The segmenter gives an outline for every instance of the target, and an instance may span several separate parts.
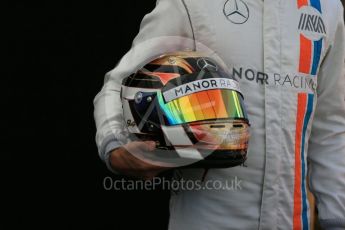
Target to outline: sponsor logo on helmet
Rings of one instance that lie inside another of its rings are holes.
[[[186,96],[197,92],[214,89],[227,89],[234,90],[240,92],[240,88],[238,82],[234,80],[226,78],[209,78],[211,79],[206,79],[194,81],[189,83],[178,86],[163,93],[164,98],[166,102],[168,102],[184,96]]]
[[[204,58],[200,58],[199,60],[198,58],[197,64],[200,69],[206,69],[212,71],[216,71],[218,70],[218,66],[215,63],[208,59]]]

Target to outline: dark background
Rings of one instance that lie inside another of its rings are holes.
[[[119,60],[128,50],[139,28],[142,17],[154,8],[155,0],[107,1],[98,0],[91,3],[70,1],[22,2],[9,1],[4,9],[5,15],[2,36],[5,40],[3,47],[6,59],[2,69],[5,80],[3,107],[6,137],[3,152],[2,169],[6,169],[2,176],[3,205],[0,229],[26,229],[30,228],[49,229],[133,229],[137,227],[155,229],[165,229],[168,221],[168,212],[169,192],[158,189],[154,191],[106,191],[103,187],[103,179],[109,175],[115,180],[123,177],[112,175],[98,157],[95,141],[95,128],[93,116],[93,99],[102,87],[105,73],[113,68]]]
[[[130,47],[133,39],[137,33],[143,16],[154,8],[155,0],[108,1],[98,0],[91,3],[70,1],[23,2],[7,1],[2,9],[2,56],[4,56],[1,71],[3,79],[2,126],[6,134],[1,154],[1,170],[2,193],[0,229],[11,229],[33,228],[40,229],[137,229],[135,228],[165,229],[168,221],[168,212],[169,192],[158,189],[154,191],[106,191],[103,187],[103,179],[109,175],[115,180],[123,177],[111,175],[99,158],[94,140],[95,132],[92,101],[103,85],[104,74],[113,68]]]

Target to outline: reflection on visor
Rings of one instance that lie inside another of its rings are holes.
[[[216,89],[194,93],[190,95],[184,96],[172,101],[165,103],[163,99],[162,93],[158,92],[157,95],[159,105],[167,118],[168,124],[166,125],[176,125],[190,122],[214,119],[224,119],[228,118],[233,119],[247,119],[247,115],[244,109],[242,96],[238,92],[231,90]]]

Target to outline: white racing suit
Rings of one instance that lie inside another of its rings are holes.
[[[188,49],[199,50],[199,43],[203,44],[218,54],[225,62],[233,75],[240,82],[251,125],[251,136],[246,167],[237,167],[224,169],[210,169],[206,177],[206,181],[217,180],[224,182],[237,180],[241,182],[239,189],[181,189],[171,195],[169,230],[236,229],[310,229],[309,206],[306,191],[308,184],[315,195],[321,224],[326,229],[345,229],[345,78],[343,73],[345,48],[344,39],[343,8],[339,0],[163,0],[159,0],[154,10],[144,17],[132,48],[122,59],[116,67],[106,75],[103,89],[95,98],[95,118],[97,126],[97,142],[101,158],[109,165],[109,152],[126,141],[126,130],[123,123],[120,95],[120,88],[122,79],[140,68],[143,60],[163,53]],[[205,170],[199,169],[184,169],[178,174],[185,180],[199,180]],[[174,39],[164,40],[164,35]]]

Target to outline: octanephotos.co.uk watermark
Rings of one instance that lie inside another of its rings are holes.
[[[124,179],[126,178],[119,179],[115,179],[109,176],[103,179],[103,188],[108,191],[112,190],[117,191],[128,191],[145,190],[149,191],[158,189],[165,190],[181,191],[182,190],[190,191],[197,190],[219,190],[238,191],[242,190],[242,185],[243,181],[237,177],[226,180],[189,180],[181,178],[182,179],[167,179],[159,177],[156,177],[151,180],[144,180]]]

